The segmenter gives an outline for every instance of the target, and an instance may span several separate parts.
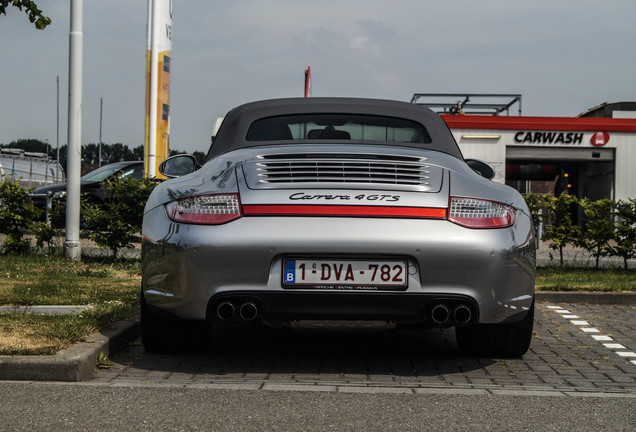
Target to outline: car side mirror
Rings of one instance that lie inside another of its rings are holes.
[[[486,163],[479,160],[473,159],[466,159],[465,161],[470,168],[478,174],[487,179],[492,180],[495,175],[495,170]]]
[[[180,154],[168,158],[161,162],[159,166],[159,172],[167,178],[177,178],[191,173],[195,171],[200,167],[195,157],[188,154]]]

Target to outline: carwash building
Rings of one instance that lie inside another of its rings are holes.
[[[495,171],[494,181],[505,183],[524,193],[551,193],[557,195],[564,191],[581,198],[623,200],[636,197],[636,102],[605,103],[589,110],[576,117],[531,117],[519,115],[502,115],[517,106],[521,115],[521,95],[464,95],[416,94],[411,102],[429,107],[440,113],[450,128],[465,158],[479,159],[489,164]]]

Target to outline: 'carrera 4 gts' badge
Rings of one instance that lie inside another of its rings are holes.
[[[344,195],[318,194],[309,194],[302,192],[291,194],[289,199],[294,201],[299,200],[316,200],[339,201],[351,201],[355,200],[362,201],[375,201],[396,202],[400,200],[400,195],[372,194]]]

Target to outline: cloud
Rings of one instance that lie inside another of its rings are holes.
[[[380,57],[381,51],[378,45],[369,40],[369,38],[365,36],[356,36],[351,38],[349,44],[352,50],[353,50],[364,56],[375,57]]]

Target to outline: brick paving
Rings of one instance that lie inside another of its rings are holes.
[[[280,330],[268,329],[251,334],[238,334],[234,343],[199,352],[157,355],[149,353],[136,341],[111,359],[113,366],[95,373],[90,383],[117,386],[165,386],[249,390],[295,390],[381,393],[463,393],[570,395],[606,395],[636,397],[636,357],[625,356],[621,352],[633,353],[636,349],[636,306],[538,303],[536,312],[534,337],[529,352],[521,359],[480,358],[461,355],[457,350],[453,329],[402,330],[378,328],[368,328],[361,331],[346,327]],[[624,349],[610,349],[592,336],[605,335]],[[584,327],[572,323],[573,319],[565,316],[575,316],[589,325]],[[587,333],[588,328],[596,329],[599,333]]]

